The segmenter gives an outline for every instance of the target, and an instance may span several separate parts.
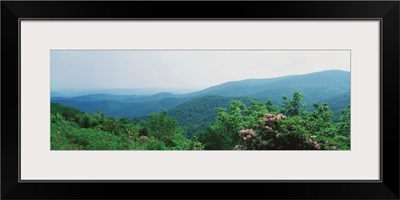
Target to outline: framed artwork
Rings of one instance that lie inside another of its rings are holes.
[[[353,2],[311,1],[201,2],[79,1],[27,1],[2,1],[2,61],[1,199],[161,198],[182,198],[349,199],[371,198],[378,199],[399,199],[399,194],[399,2],[395,1],[357,1]],[[166,188],[184,191],[169,193],[146,193],[148,187],[156,190]]]

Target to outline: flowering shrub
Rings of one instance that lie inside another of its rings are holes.
[[[280,109],[269,100],[265,103],[257,101],[250,101],[250,107],[248,108],[240,101],[232,101],[230,109],[217,108],[218,115],[215,122],[204,131],[197,133],[199,140],[205,145],[205,149],[212,150],[313,150],[343,150],[350,149],[350,110],[343,111],[343,115],[340,122],[336,122],[332,121],[332,112],[327,104],[314,104],[312,109],[307,110],[306,105],[301,103],[303,97],[301,93],[295,92],[292,100],[285,97]]]
[[[328,149],[335,150],[339,148],[333,143],[320,136],[320,138],[313,134],[306,128],[309,127],[309,122],[299,117],[292,117],[288,118],[281,113],[275,115],[268,113],[266,113],[262,121],[264,122],[263,126],[258,126],[255,131],[253,128],[240,130],[239,134],[243,140],[241,145],[237,145],[234,149],[239,150],[315,150]]]
[[[282,113],[275,115],[268,113],[263,118],[264,125],[257,130],[257,132],[252,129],[240,130],[239,135],[243,137],[243,145],[240,145],[241,149],[252,150],[260,150],[258,149],[267,150],[269,149],[274,150],[278,150],[280,149],[285,150],[310,149],[315,149],[319,150],[322,147],[315,141],[313,141],[312,137],[307,136],[307,133],[297,127],[292,123],[279,123],[287,119]]]

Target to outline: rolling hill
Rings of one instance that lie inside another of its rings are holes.
[[[250,96],[261,97],[260,93],[266,95],[266,91],[274,91],[283,89],[302,90],[318,90],[323,88],[331,92],[338,93],[342,93],[350,89],[350,72],[337,70],[329,70],[327,71],[318,72],[302,75],[295,75],[266,79],[250,79],[239,81],[234,81],[211,87],[204,90],[188,94],[186,95],[193,96],[211,95],[232,96]]]
[[[263,79],[251,79],[239,81],[233,81],[210,87],[200,91],[184,94],[176,94],[165,92],[152,95],[139,95],[135,94],[129,95],[94,94],[72,97],[53,97],[50,101],[77,108],[83,111],[93,113],[97,110],[103,111],[108,115],[112,115],[118,118],[125,117],[131,118],[146,115],[152,112],[157,112],[163,110],[169,110],[171,116],[175,116],[181,124],[189,124],[200,127],[209,120],[213,121],[215,114],[214,107],[224,107],[229,105],[229,101],[235,99],[246,99],[251,98],[259,100],[263,100],[270,99],[276,103],[281,103],[282,96],[291,96],[294,91],[301,91],[305,97],[305,103],[310,104],[317,102],[328,102],[334,108],[336,113],[344,106],[350,102],[350,72],[335,70],[329,70],[320,72],[301,75],[294,75],[275,78]],[[193,117],[194,115],[204,113],[204,115]]]
[[[210,124],[214,121],[217,114],[215,108],[219,107],[228,109],[232,100],[240,100],[246,104],[248,104],[250,98],[244,97],[225,97],[214,95],[209,96],[205,96],[193,99],[174,107],[167,112],[169,116],[173,117],[177,120],[179,125],[184,129],[188,137],[191,137],[196,131],[204,128]]]

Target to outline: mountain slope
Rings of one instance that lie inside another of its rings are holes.
[[[153,95],[126,95],[94,94],[69,98],[63,97],[56,97],[51,99],[52,102],[57,102],[69,106],[81,109],[82,111],[94,113],[97,109],[103,111],[108,115],[113,115],[117,117],[128,117],[130,118],[145,115],[162,110],[167,110],[179,105],[187,101],[203,97],[216,95],[224,97],[243,97],[264,100],[270,99],[277,103],[281,103],[282,96],[291,96],[294,91],[301,91],[305,97],[305,103],[310,105],[315,102],[330,101],[335,101],[339,96],[350,92],[350,72],[335,70],[325,71],[302,75],[295,75],[276,78],[262,79],[250,79],[246,80],[229,82],[199,91],[185,94],[160,93]],[[220,98],[209,99],[211,105],[218,105],[213,101],[222,102]],[[337,107],[346,104],[348,98],[342,97],[342,102]],[[211,113],[201,117],[211,117]],[[190,121],[190,118],[184,117],[185,120]],[[195,106],[191,106],[191,109],[196,110]],[[195,105],[192,101],[190,105]]]
[[[332,110],[334,119],[337,120],[341,113],[341,110],[345,108],[346,106],[350,104],[350,92],[345,92],[347,93],[343,93],[320,101],[321,103],[325,102],[328,103],[328,104],[331,109]]]
[[[326,70],[328,71],[317,72],[309,74],[301,75],[284,76],[284,77],[265,79],[251,79],[239,81],[228,82],[220,85],[214,86],[198,92],[187,94],[189,96],[215,95],[228,96],[248,96],[260,98],[261,96],[269,94],[266,92],[273,90],[309,90],[307,89],[323,91],[320,89],[328,90],[338,94],[348,91],[350,88],[350,72],[337,70]]]
[[[196,98],[183,103],[167,111],[168,115],[173,117],[177,120],[179,124],[185,131],[188,137],[191,137],[196,131],[204,128],[210,124],[214,121],[217,114],[215,108],[219,107],[224,108],[229,108],[231,100],[239,100],[247,104],[249,98],[245,97],[225,97],[213,95]]]
[[[65,100],[56,100],[52,101],[63,105],[72,107],[77,108],[85,112],[94,113],[97,111],[102,111],[106,113],[106,115],[111,115],[117,118],[127,117],[130,118],[138,116],[148,115],[149,113],[156,112],[163,110],[167,110],[187,100],[184,98],[165,98],[161,100],[148,101],[134,102],[129,102],[110,100],[87,101]]]

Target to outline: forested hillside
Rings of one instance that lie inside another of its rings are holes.
[[[179,124],[184,130],[187,137],[191,137],[195,132],[201,130],[205,130],[206,126],[210,125],[214,120],[217,115],[216,107],[224,108],[226,109],[230,107],[230,102],[234,100],[238,100],[242,102],[247,106],[249,106],[251,101],[256,99],[251,98],[247,97],[225,97],[214,95],[212,96],[206,96],[194,99],[183,103],[168,110],[168,114],[178,120]],[[346,93],[345,94],[337,95],[333,97],[316,102],[320,104],[326,103],[330,106],[332,113],[332,120],[336,122],[340,120],[341,110],[347,106],[350,102],[350,95]],[[263,101],[272,103],[277,106],[283,106],[282,95],[278,101],[276,97],[274,102],[271,100]],[[311,103],[307,103],[305,109],[306,110],[310,111],[314,109]],[[308,100],[303,102],[309,102]]]
[[[233,96],[238,99],[249,98],[262,101],[271,100],[276,104],[280,104],[282,96],[289,95],[296,91],[301,91],[307,97],[304,102],[310,105],[315,102],[321,103],[326,102],[333,106],[333,111],[337,117],[344,105],[349,104],[350,99],[345,97],[350,94],[350,72],[335,70],[325,71],[302,75],[295,75],[276,78],[262,79],[250,79],[246,80],[229,82],[211,87],[200,91],[184,94],[160,93],[153,95],[122,95],[100,94],[94,94],[70,97],[66,97],[59,93],[53,91],[51,101],[59,103],[63,105],[74,107],[86,112],[95,113],[98,109],[117,118],[125,117],[130,118],[145,116],[153,112],[157,112],[171,109],[171,112],[176,113],[179,109],[188,107],[189,106],[182,103],[188,102],[191,106],[190,110],[194,110],[196,106],[191,102],[187,101],[201,102],[203,97],[217,95],[223,97],[227,97],[231,101]],[[208,105],[220,105],[221,99],[214,99]],[[212,116],[211,113],[206,113],[207,117]],[[205,116],[198,116],[198,118],[204,118]],[[227,107],[229,105],[225,104],[223,106]],[[181,116],[173,115],[179,118]]]
[[[251,79],[239,81],[234,81],[211,87],[201,91],[188,94],[186,95],[191,96],[215,95],[235,97],[240,96],[253,97],[251,98],[263,99],[280,100],[280,96],[291,94],[296,91],[302,91],[302,93],[313,98],[306,101],[319,101],[332,95],[336,95],[350,91],[350,72],[337,70],[329,70],[327,71],[318,72],[302,75],[294,75],[275,78],[263,79]]]
[[[173,108],[168,111],[168,115],[173,117],[177,120],[179,124],[184,130],[187,137],[191,137],[195,132],[199,130],[203,130],[212,123],[217,115],[215,108],[219,107],[224,108],[228,108],[231,101],[234,100],[240,100],[244,102],[249,103],[248,98],[244,97],[225,97],[214,95],[210,96],[206,96],[198,98],[188,101]]]
[[[108,116],[101,111],[94,113],[88,113],[56,103],[51,103],[51,150],[58,150],[346,150],[350,149],[350,106],[345,106],[340,115],[338,122],[332,119],[333,114],[328,104],[314,104],[308,109],[304,102],[304,95],[296,90],[290,97],[282,97],[282,105],[277,105],[270,101],[259,101],[242,98],[237,99],[215,96],[207,96],[193,100],[175,110],[155,112],[149,114],[145,120],[132,122],[130,118],[122,118],[118,119],[112,116]],[[192,132],[190,124],[202,120],[189,114],[195,112],[204,114],[204,120],[212,119],[211,123],[201,124],[204,130]],[[185,131],[188,136],[194,136],[189,138],[185,137]],[[214,113],[207,111],[213,109]],[[185,120],[183,124],[178,121]],[[186,126],[185,130],[181,126]]]
[[[130,119],[125,118],[117,119],[113,117],[108,117],[103,113],[99,112],[92,114],[82,112],[77,109],[61,105],[57,103],[51,103],[51,150],[199,150],[204,148],[200,143],[183,137],[183,130],[175,124],[178,124],[174,119],[167,117],[165,112],[153,113],[149,115],[149,121],[138,124],[133,124]]]
[[[121,118],[125,117],[130,118],[147,115],[153,112],[157,112],[163,110],[167,110],[184,102],[188,100],[185,98],[164,98],[160,100],[140,101],[136,101],[132,102],[113,100],[97,100],[91,101],[85,100],[86,101],[73,100],[52,100],[52,102],[60,103],[60,104],[80,109],[80,110],[91,113],[95,113],[96,111],[100,110],[104,112],[108,115],[113,116],[117,118]]]

